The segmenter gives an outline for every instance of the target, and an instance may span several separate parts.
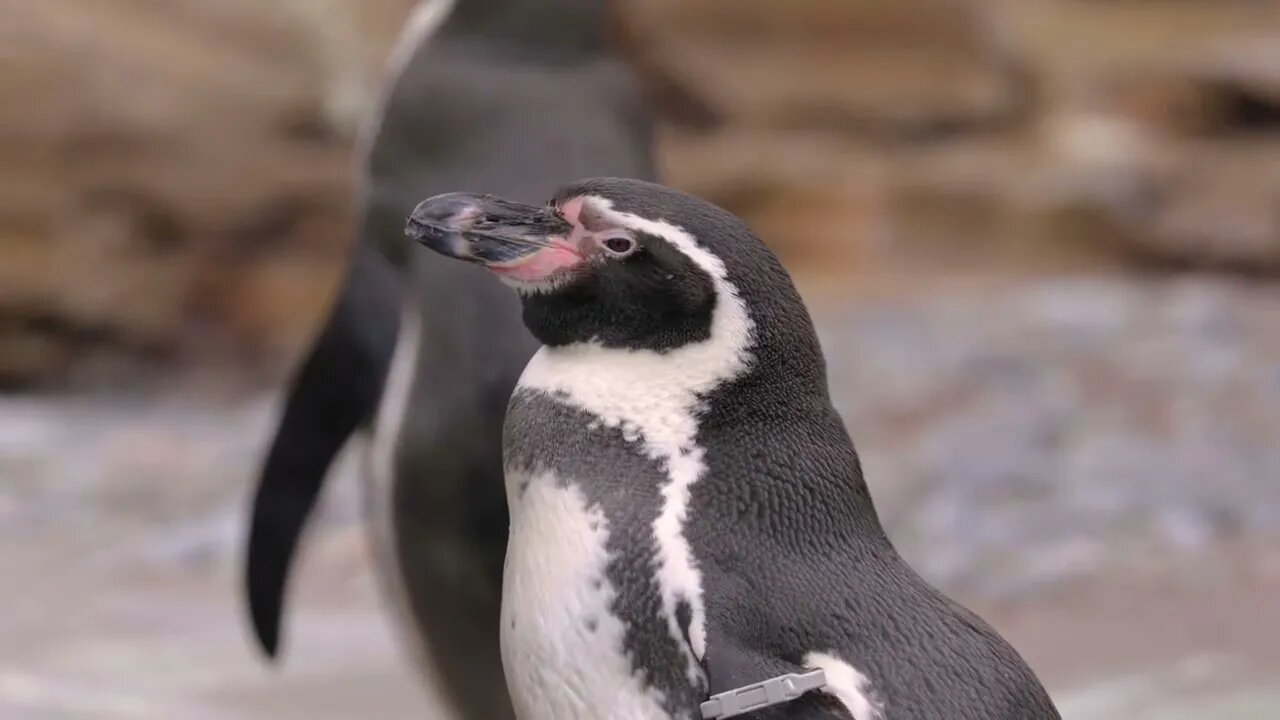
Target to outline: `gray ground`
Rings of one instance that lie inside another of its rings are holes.
[[[918,293],[916,298],[823,302],[816,311],[838,402],[861,451],[872,488],[892,536],[923,574],[979,611],[1010,637],[1043,675],[1070,719],[1280,718],[1280,462],[1280,292],[1202,281],[1151,282],[1080,280]],[[300,570],[280,669],[267,668],[252,648],[239,605],[239,543],[243,511],[274,408],[274,397],[213,401],[204,396],[171,394],[155,399],[9,398],[0,399],[0,561],[6,590],[0,603],[0,718],[177,718],[198,720],[265,718],[440,717],[403,662],[368,571],[352,457],[332,489]]]

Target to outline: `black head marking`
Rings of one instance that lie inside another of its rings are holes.
[[[631,230],[628,234],[635,244],[633,250],[624,258],[604,257],[591,269],[555,291],[528,293],[524,299],[524,321],[531,332],[546,345],[555,346],[591,341],[605,346],[662,351],[704,340],[709,336],[712,316],[717,300],[713,280],[703,269],[661,237]],[[608,242],[612,229],[597,225]]]
[[[559,191],[551,204],[569,216],[583,232],[608,240],[621,231],[636,245],[624,258],[607,259],[555,293],[532,294],[525,298],[525,322],[534,334],[546,344],[553,346],[592,340],[605,346],[664,351],[708,339],[718,298],[714,278],[704,266],[676,245],[664,229],[690,237],[693,243],[707,247],[731,241],[707,243],[702,236],[729,236],[750,231],[732,215],[688,195],[654,184],[628,179],[596,179],[577,182]],[[663,223],[661,229],[628,221],[635,218]]]

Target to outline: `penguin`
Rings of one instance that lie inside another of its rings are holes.
[[[981,619],[928,584],[898,554],[881,525],[849,435],[830,398],[823,355],[811,319],[787,271],[743,221],[718,207],[669,188],[636,179],[598,178],[573,182],[539,206],[469,193],[446,193],[421,202],[407,219],[406,234],[437,254],[487,268],[520,297],[524,324],[541,345],[524,370],[507,408],[504,446],[505,486],[511,521],[501,616],[501,653],[517,716],[525,720],[698,718],[742,715],[742,687],[770,700],[747,705],[752,718],[839,718],[859,720],[1044,720],[1060,717],[1043,686],[1015,649]]]
[[[403,219],[421,197],[459,187],[529,200],[544,197],[570,178],[603,172],[653,178],[652,122],[638,81],[605,42],[609,3],[599,0],[427,0],[417,7],[391,57],[391,82],[376,117],[359,138],[362,173],[357,241],[344,282],[325,323],[289,385],[281,417],[258,479],[245,550],[244,580],[250,619],[264,653],[276,657],[288,574],[300,535],[334,457],[354,434],[370,439],[361,475],[379,580],[411,657],[462,718],[511,718],[499,656],[498,615],[508,519],[502,479],[501,436],[506,402],[537,343],[521,324],[519,302],[483,269],[461,274],[444,258],[405,252]]]

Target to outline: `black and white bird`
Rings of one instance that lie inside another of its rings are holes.
[[[848,434],[830,399],[823,356],[808,312],[783,266],[741,220],[717,207],[666,187],[635,180],[602,178],[571,183],[544,206],[527,205],[486,195],[447,193],[422,202],[408,219],[407,234],[438,253],[484,266],[517,291],[527,327],[542,345],[522,374],[507,413],[504,452],[506,490],[511,519],[501,618],[502,657],[517,716],[526,720],[697,718],[708,698],[780,677],[824,679],[819,689],[757,711],[750,717],[906,720],[1042,720],[1060,717],[1041,684],[1016,651],[982,620],[926,583],[898,555],[881,526]],[[707,717],[730,717],[734,697],[710,702]]]
[[[365,476],[380,577],[403,625],[401,634],[462,717],[483,719],[511,717],[499,659],[498,616],[508,517],[502,482],[501,435],[505,408],[520,372],[538,345],[521,323],[519,301],[478,267],[465,272],[435,255],[405,252],[403,217],[425,196],[460,187],[530,200],[544,197],[569,179],[587,174],[611,173],[652,177],[650,115],[635,79],[606,42],[606,0],[427,0],[414,12],[391,59],[392,79],[379,112],[361,139],[363,167],[359,237],[347,276],[324,326],[290,384],[283,414],[259,480],[247,546],[246,587],[254,629],[266,653],[275,656],[289,567],[301,532],[332,462],[350,436],[375,425],[371,459]]]

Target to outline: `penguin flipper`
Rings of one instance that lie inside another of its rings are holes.
[[[352,434],[372,417],[381,395],[398,332],[402,282],[393,266],[366,243],[360,243],[330,316],[293,381],[286,400],[285,409],[259,477],[248,538],[244,582],[253,629],[262,651],[270,658],[276,657],[285,588],[293,554],[307,518],[314,506],[330,464]]]

